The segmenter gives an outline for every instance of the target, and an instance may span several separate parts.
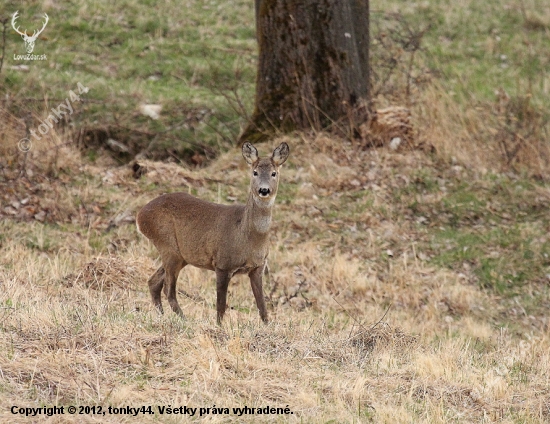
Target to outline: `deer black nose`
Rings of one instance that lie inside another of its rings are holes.
[[[262,196],[264,197],[269,195],[270,193],[270,189],[268,188],[260,188],[259,191],[260,196]]]

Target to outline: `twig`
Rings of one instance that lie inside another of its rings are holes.
[[[369,331],[371,331],[379,325],[386,316],[388,313],[392,305],[391,302],[388,306],[388,307],[379,321],[378,321],[370,327]]]
[[[371,325],[369,329],[368,329],[346,310],[346,308],[334,297],[332,297],[335,302],[339,305],[346,314],[349,317],[361,328],[364,330],[364,333],[371,331],[375,328],[381,323],[388,313],[392,305],[390,302],[390,304],[380,319],[372,325]],[[358,336],[359,335],[356,335],[352,337],[348,337],[348,341],[349,340]]]
[[[3,63],[5,55],[6,37],[6,31],[7,23],[9,19],[5,18],[6,19],[1,20],[2,26],[2,55],[0,59],[0,72],[2,71]]]
[[[205,302],[205,299],[203,297],[196,295],[191,294],[182,289],[178,289],[178,293],[183,295],[187,297],[197,303],[201,303]]]
[[[208,122],[204,120],[204,124],[210,128],[216,133],[222,137],[222,139],[231,144],[232,144],[232,140],[215,127]],[[236,138],[235,134],[232,133],[231,129],[226,125],[226,126],[232,134],[231,135],[235,137],[233,138]],[[224,124],[225,126],[225,123],[221,122]]]
[[[212,87],[209,87],[210,91],[215,94],[220,95],[225,98],[228,104],[235,113],[239,116],[244,119],[248,122],[250,122],[252,118],[251,118],[246,109],[241,98],[238,93],[236,86],[226,88],[234,96],[232,96],[226,91]]]

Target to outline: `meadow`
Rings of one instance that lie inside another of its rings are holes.
[[[180,274],[178,299],[186,318],[182,320],[169,311],[159,316],[152,306],[146,281],[160,263],[155,248],[134,228],[136,210],[164,192],[186,191],[204,199],[227,204],[246,201],[250,172],[234,142],[253,106],[256,54],[253,1],[141,1],[99,2],[43,0],[20,3],[9,0],[0,5],[0,21],[8,17],[0,87],[0,422],[168,422],[442,423],[455,422],[543,423],[550,421],[550,249],[549,190],[550,6],[543,1],[507,2],[371,2],[374,107],[405,106],[411,110],[415,144],[394,150],[319,132],[284,135],[256,146],[265,155],[283,140],[291,145],[290,159],[283,166],[272,231],[269,278],[264,285],[271,323],[261,323],[247,277],[232,279],[224,325],[216,326],[214,273],[188,267]],[[9,27],[12,13],[18,9],[23,28],[48,13],[50,20],[34,51],[49,59],[24,65],[12,57],[25,51],[23,42]],[[64,119],[23,153],[16,143],[70,96],[70,89],[80,96]],[[25,417],[10,408],[38,408],[64,405],[64,415]],[[158,120],[139,111],[142,104],[162,105]],[[114,413],[114,408],[142,408],[138,416]],[[266,408],[279,408],[278,413],[257,415]],[[166,412],[181,405],[184,415]],[[67,412],[68,406],[78,407],[75,416]],[[79,94],[78,83],[90,90]]]

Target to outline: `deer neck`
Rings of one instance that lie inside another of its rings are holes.
[[[250,192],[245,210],[244,218],[245,224],[250,232],[260,235],[267,235],[271,227],[272,209],[274,198],[270,199],[269,203],[265,203],[255,197],[252,192]]]

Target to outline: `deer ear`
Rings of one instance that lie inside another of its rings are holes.
[[[287,143],[283,142],[273,151],[272,160],[275,165],[278,166],[282,165],[287,159],[289,155],[290,151],[289,147]]]
[[[242,147],[242,153],[244,158],[246,162],[250,165],[254,164],[258,159],[258,152],[256,148],[251,144],[249,142],[245,142]]]

